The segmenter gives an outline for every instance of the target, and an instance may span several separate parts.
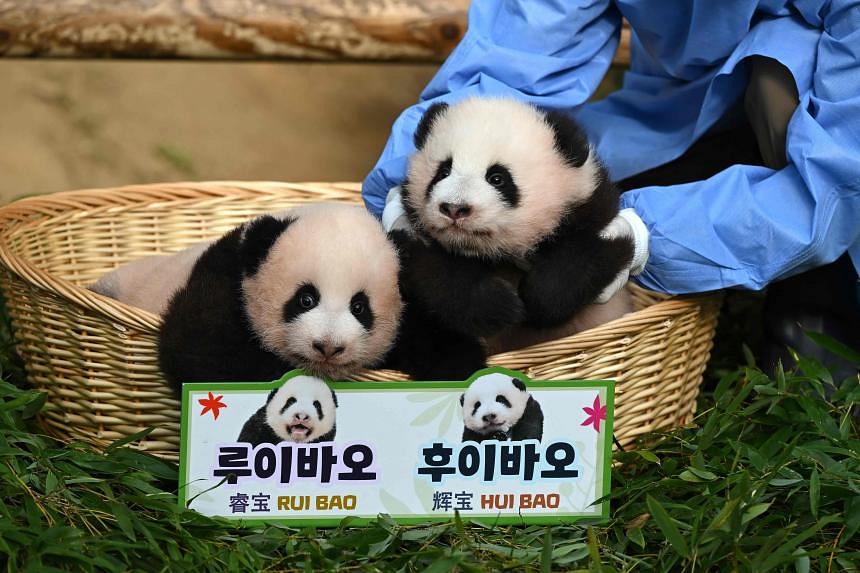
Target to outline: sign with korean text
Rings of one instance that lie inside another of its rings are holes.
[[[183,389],[179,503],[205,514],[245,520],[262,520],[333,527],[350,515],[353,524],[370,521],[383,512],[403,523],[449,520],[457,510],[462,518],[494,523],[567,523],[582,519],[605,519],[608,515],[608,502],[593,503],[609,493],[613,407],[613,383],[605,381],[537,381],[505,368],[486,368],[464,382],[329,382],[295,370],[277,382],[186,384]]]

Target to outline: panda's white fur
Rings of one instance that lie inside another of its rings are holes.
[[[335,378],[350,374],[360,367],[375,364],[394,343],[402,306],[397,280],[399,265],[396,251],[382,231],[378,221],[362,207],[330,204],[318,204],[299,208],[290,213],[297,218],[275,242],[256,274],[245,278],[242,283],[244,307],[253,329],[264,347],[287,361],[295,362],[315,373]],[[317,306],[288,322],[284,322],[282,309],[302,284],[313,284],[321,295]],[[351,299],[359,291],[366,292],[374,318],[372,327],[367,331],[351,312]],[[318,341],[344,349],[340,354],[324,358],[312,346]]]
[[[214,242],[208,240],[173,254],[163,255],[155,255],[134,260],[124,264],[104,275],[95,283],[89,287],[92,291],[158,315],[163,314],[170,299],[177,290],[186,284],[193,268],[202,253]]]
[[[309,376],[295,376],[281,386],[267,403],[265,419],[267,424],[281,441],[305,443],[313,442],[333,431],[336,424],[336,406],[332,392],[328,385],[321,379]]]
[[[425,232],[453,251],[489,257],[523,257],[538,243],[554,231],[565,214],[589,198],[597,186],[598,168],[592,152],[580,167],[571,167],[555,149],[555,134],[542,113],[533,107],[511,99],[471,98],[453,105],[435,117],[425,143],[410,159],[407,177],[409,191],[404,198],[406,205],[418,216],[413,218]],[[499,194],[485,179],[487,168],[496,163],[507,164],[521,191],[517,208],[508,208],[499,198]],[[467,219],[452,221],[440,212],[442,202],[471,204],[474,211]],[[435,184],[428,199],[425,192],[433,179],[438,165],[450,157],[454,158],[450,176]]]

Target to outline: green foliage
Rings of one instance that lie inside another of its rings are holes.
[[[242,529],[225,520],[206,517],[176,506],[177,467],[128,447],[126,439],[102,452],[82,443],[64,443],[42,435],[33,418],[45,402],[43,394],[0,381],[0,554],[0,566],[7,571],[234,571],[238,570],[443,572],[587,570],[591,571],[664,570],[813,571],[854,570],[860,561],[860,442],[852,409],[860,394],[856,377],[834,386],[826,369],[808,358],[798,358],[798,369],[769,376],[752,366],[729,373],[719,382],[707,407],[689,427],[647,438],[638,451],[617,453],[611,497],[612,520],[595,526],[482,526],[459,518],[439,525],[400,526],[384,515],[368,528],[351,528],[348,518],[335,530],[262,525]]]
[[[177,147],[166,144],[158,144],[153,149],[153,153],[155,157],[164,162],[183,176],[194,177],[197,173],[193,161],[189,155]]]

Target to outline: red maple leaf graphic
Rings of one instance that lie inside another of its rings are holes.
[[[214,396],[212,392],[208,392],[208,398],[199,399],[198,402],[204,407],[200,414],[202,416],[211,411],[213,415],[216,421],[220,412],[220,408],[225,408],[228,406],[221,401],[224,395]]]
[[[589,415],[581,425],[582,426],[593,425],[594,429],[599,432],[600,428],[600,421],[606,419],[606,405],[601,406],[599,394],[597,395],[594,400],[592,409],[587,406],[583,408],[584,412]]]

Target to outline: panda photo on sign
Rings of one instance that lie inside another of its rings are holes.
[[[337,397],[334,391],[320,378],[301,375],[290,379],[279,388],[271,391],[264,406],[260,407],[244,424],[237,441],[250,443],[254,446],[265,443],[276,444],[282,442],[313,443],[334,441],[336,433],[336,419]]]
[[[543,433],[543,413],[540,405],[527,390],[525,385],[521,380],[502,373],[493,373],[477,378],[460,397],[464,421],[463,441],[480,442],[486,440],[515,441],[532,439],[541,440]]]

